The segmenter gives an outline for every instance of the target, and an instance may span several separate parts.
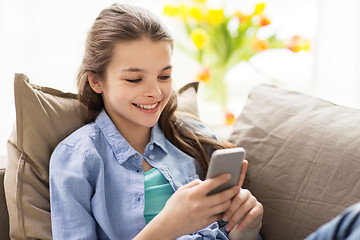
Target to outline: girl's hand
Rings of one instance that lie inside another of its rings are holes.
[[[253,196],[249,190],[245,189],[241,189],[239,193],[232,199],[229,209],[225,212],[223,216],[223,220],[229,221],[227,225],[226,230],[231,231],[230,236],[233,235],[240,236],[242,231],[246,230],[248,236],[250,232],[254,233],[250,235],[256,236],[255,240],[262,224],[263,212],[263,207],[261,203]],[[238,188],[242,186],[244,181],[248,165],[248,161],[244,160],[238,184]],[[243,239],[242,237],[238,239]]]
[[[164,224],[165,228],[171,232],[170,234],[175,238],[186,234],[190,234],[207,226],[221,219],[223,213],[230,207],[232,198],[239,194],[240,188],[239,186],[235,186],[223,192],[209,196],[206,196],[208,192],[230,179],[230,174],[223,174],[217,177],[203,181],[197,179],[179,188],[170,198],[167,202],[164,208],[153,220],[155,222],[159,221]]]

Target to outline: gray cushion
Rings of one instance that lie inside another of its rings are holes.
[[[249,94],[249,98],[241,114],[236,121],[234,128],[229,140],[237,145],[246,148],[249,167],[244,186],[252,192],[264,206],[264,220],[261,232],[265,240],[290,240],[302,239],[338,214],[347,207],[360,200],[360,110],[343,107],[311,97],[297,93],[266,85],[261,85],[254,88]]]

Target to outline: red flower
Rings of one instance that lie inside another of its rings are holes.
[[[260,15],[259,18],[259,24],[261,27],[269,25],[271,22],[269,18],[264,15]]]

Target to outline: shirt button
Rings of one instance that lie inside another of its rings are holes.
[[[149,147],[149,149],[151,152],[154,148],[155,147],[151,144]]]
[[[155,160],[155,156],[151,154],[149,155],[149,159],[153,160],[154,158]]]
[[[140,196],[139,198],[138,196],[137,201],[140,202],[141,200]]]

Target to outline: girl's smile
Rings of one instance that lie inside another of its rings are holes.
[[[137,107],[140,111],[147,113],[154,113],[158,111],[159,110],[160,102],[161,101],[151,104],[139,104],[133,103],[133,105]]]

